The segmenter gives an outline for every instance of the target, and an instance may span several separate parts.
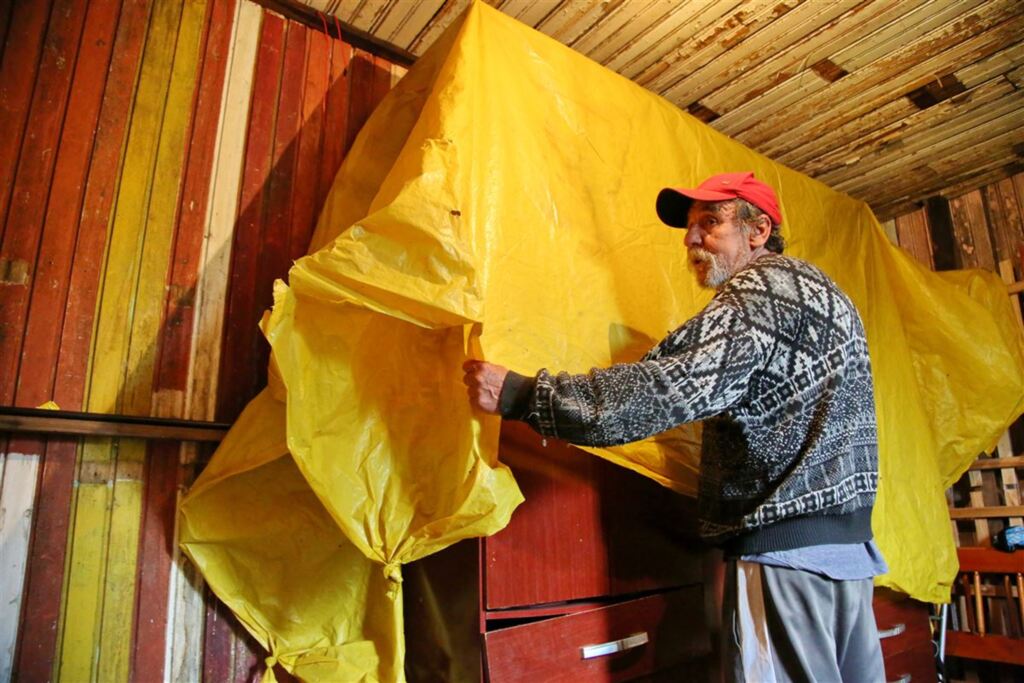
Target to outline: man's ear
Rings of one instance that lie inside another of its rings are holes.
[[[762,214],[755,219],[751,227],[748,238],[751,248],[757,248],[763,246],[767,241],[770,236],[772,225],[770,217],[764,214]]]

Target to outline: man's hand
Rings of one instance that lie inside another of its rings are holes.
[[[500,414],[499,399],[502,387],[509,370],[497,364],[471,359],[463,363],[464,379],[471,404],[475,407],[489,414]]]

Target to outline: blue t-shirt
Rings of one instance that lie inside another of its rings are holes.
[[[773,566],[803,570],[819,574],[833,580],[855,580],[872,578],[888,571],[888,567],[873,539],[872,540],[864,543],[816,545],[781,551],[776,551],[742,556],[741,560]]]

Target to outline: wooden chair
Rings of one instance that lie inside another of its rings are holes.
[[[989,548],[977,547],[963,547],[958,549],[960,568],[958,579],[960,592],[966,600],[966,622],[960,625],[962,630],[945,631],[945,655],[1019,665],[1024,665],[1024,550],[1008,553]],[[1002,627],[999,633],[994,632],[993,623],[999,623]]]

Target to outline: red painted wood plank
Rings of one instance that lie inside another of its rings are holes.
[[[282,77],[277,104],[277,117],[273,133],[274,143],[271,168],[267,183],[253,300],[249,311],[244,311],[244,324],[237,330],[244,338],[238,342],[241,349],[244,343],[244,352],[230,359],[235,366],[238,380],[232,386],[220,385],[229,395],[224,397],[231,406],[226,414],[234,418],[266,383],[267,364],[269,360],[269,346],[258,331],[257,324],[264,311],[272,305],[272,287],[274,279],[285,277],[290,263],[288,242],[291,230],[292,192],[294,186],[303,96],[307,27],[289,21],[285,46]]]
[[[234,618],[230,611],[207,587],[205,629],[203,643],[203,682],[226,682],[234,680],[233,671],[234,647],[232,629]]]
[[[98,124],[95,134],[94,150],[88,174],[79,227],[79,236],[72,262],[71,279],[64,318],[53,398],[63,409],[78,410],[82,408],[102,259],[113,198],[116,193],[127,123],[130,114],[135,82],[148,23],[150,4],[144,0],[125,0],[118,26]]]
[[[307,52],[301,126],[292,204],[291,228],[288,251],[289,261],[296,260],[307,253],[309,243],[321,205],[317,203],[319,183],[320,159],[324,146],[324,133],[323,129],[327,90],[330,73],[330,37],[317,31],[308,31]]]
[[[194,318],[198,265],[200,261],[222,99],[236,0],[214,0],[211,5],[195,103],[190,141],[188,148],[177,228],[169,278],[164,328],[157,363],[154,388],[157,393],[155,404],[161,416],[185,417],[179,410],[173,397],[166,400],[160,397],[162,392],[174,392],[183,397],[187,387]]]
[[[0,54],[3,54],[3,47],[6,43],[8,35],[8,30],[10,26],[11,16],[13,14],[15,2],[7,2],[0,6]]]
[[[331,39],[330,74],[326,99],[323,152],[322,151],[316,206],[321,209],[346,152],[349,100],[349,68],[352,51],[350,46],[339,40]]]
[[[255,308],[256,285],[260,252],[266,247],[261,243],[274,148],[273,134],[283,65],[285,20],[267,12],[262,26],[259,50],[256,63],[241,190],[241,202],[233,240],[231,270],[225,314],[225,324],[218,389],[217,419],[231,421],[241,411],[237,395],[245,392],[252,380],[246,374],[251,366],[249,357],[253,335],[257,334]]]
[[[47,442],[38,485],[31,543],[21,609],[22,616],[14,667],[15,679],[26,683],[50,680],[54,661],[67,542],[78,439],[53,437]]]
[[[21,347],[24,337],[30,289],[36,278],[35,272],[43,221],[55,166],[55,151],[58,147],[71,84],[71,76],[76,59],[86,13],[86,0],[61,0],[54,6],[45,41],[29,112],[30,127],[26,131],[14,177],[0,252],[9,264],[20,264],[10,272],[19,273],[0,288],[0,403],[9,404],[14,401],[14,390]]]
[[[131,680],[163,680],[164,669],[168,612],[167,605],[171,564],[173,553],[179,443],[168,441],[150,442],[148,450],[136,579],[136,598]]]
[[[14,8],[9,8],[11,25],[18,26],[18,31],[10,31],[4,44],[3,54],[0,60],[0,130],[6,131],[0,138],[0,240],[5,232],[7,212],[30,105],[50,13],[50,2],[42,1],[14,3]]]
[[[120,9],[117,3],[91,3],[86,17],[80,51],[75,62],[68,109],[73,115],[68,117],[61,135],[44,223],[28,309],[22,354],[14,400],[16,404],[32,407],[51,399],[67,296],[86,176],[92,152],[93,135],[97,122]]]
[[[384,58],[375,55],[373,59],[375,69],[374,72],[374,85],[372,95],[372,100],[373,110],[379,104],[391,89],[392,76],[391,71],[392,64]]]
[[[375,107],[375,81],[377,68],[374,62],[374,57],[370,54],[358,49],[353,51],[349,67],[350,80],[349,93],[349,107],[345,138],[346,142],[345,147],[346,152],[350,148],[359,131]]]

